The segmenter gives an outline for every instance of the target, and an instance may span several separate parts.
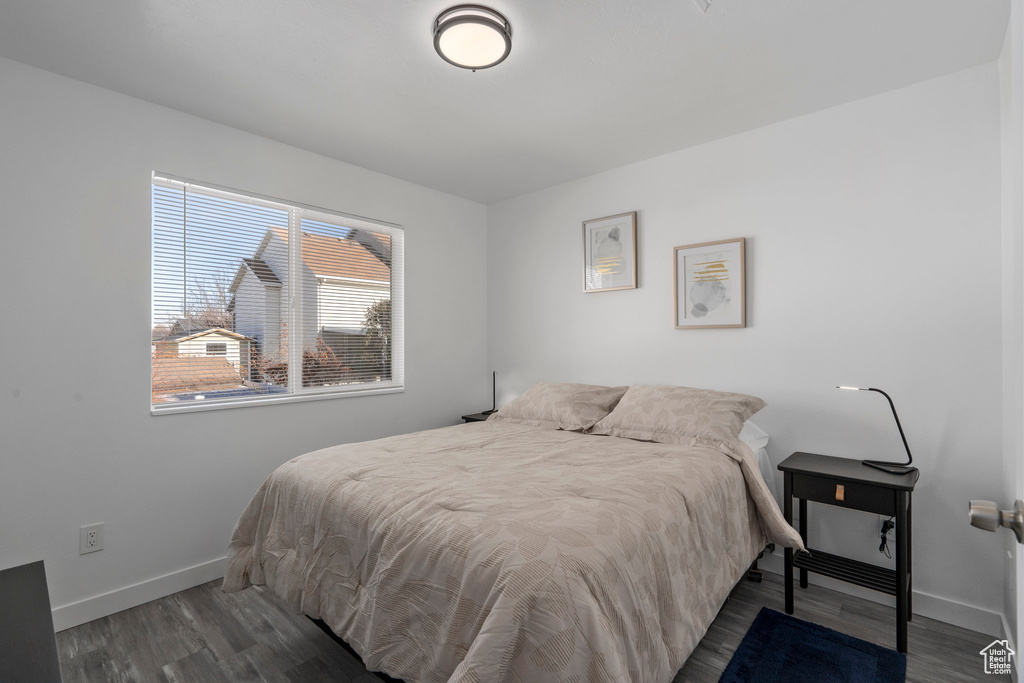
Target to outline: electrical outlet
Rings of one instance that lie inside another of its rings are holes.
[[[99,551],[103,549],[104,539],[104,527],[103,523],[80,527],[80,555]]]

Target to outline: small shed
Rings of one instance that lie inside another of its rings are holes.
[[[222,328],[213,328],[176,338],[168,338],[165,343],[173,346],[177,356],[182,357],[221,357],[231,363],[243,378],[249,377],[249,366],[250,350],[256,339]]]

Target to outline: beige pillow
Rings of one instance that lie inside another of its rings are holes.
[[[572,431],[582,431],[591,427],[609,413],[626,391],[627,387],[611,387],[583,384],[559,383],[538,383],[494,414],[489,419],[495,421],[500,421],[539,426]]]
[[[718,442],[736,440],[745,421],[766,405],[763,400],[754,396],[685,387],[657,385],[637,385],[629,388],[612,412],[600,421],[589,431],[593,434],[608,435],[664,443],[690,443],[694,439]]]

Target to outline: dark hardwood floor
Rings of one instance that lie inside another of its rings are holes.
[[[379,679],[305,617],[291,613],[273,594],[258,586],[235,594],[222,593],[216,581],[58,633],[58,644],[65,683],[149,682],[162,683],[254,682],[277,683],[381,683]],[[908,683],[993,683],[1011,680],[1007,677],[984,675],[979,651],[994,638],[915,615],[909,629]],[[767,573],[762,584],[742,581],[673,683],[716,683],[761,606],[783,610],[783,585],[779,576]],[[894,609],[813,585],[805,590],[797,590],[796,616],[890,648],[895,646]]]

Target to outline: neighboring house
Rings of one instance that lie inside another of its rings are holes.
[[[303,348],[312,350],[322,340],[340,359],[363,347],[364,323],[367,309],[378,301],[390,299],[391,271],[387,261],[390,248],[375,235],[372,240],[363,235],[361,240],[341,238],[303,231],[301,252],[302,268]],[[280,358],[289,337],[285,315],[289,298],[287,278],[287,230],[275,228],[267,231],[251,258],[243,258],[228,291],[232,297],[229,308],[234,317],[234,330],[257,340],[258,351],[268,358]]]
[[[182,333],[172,334],[154,344],[154,354],[163,357],[220,357],[230,363],[242,378],[249,376],[249,366],[250,348],[256,341],[255,339],[223,328],[213,328],[189,334]]]
[[[242,259],[229,290],[231,298],[228,308],[233,318],[233,327],[240,332],[256,340],[259,351],[270,358],[281,352],[280,339],[283,321],[282,301],[287,301],[285,283],[277,277],[271,265],[261,257]],[[265,238],[256,253],[261,256],[272,245],[270,256],[283,276],[286,271],[287,253],[275,254],[278,249]]]

